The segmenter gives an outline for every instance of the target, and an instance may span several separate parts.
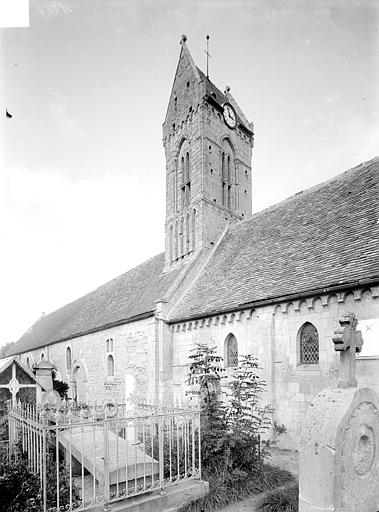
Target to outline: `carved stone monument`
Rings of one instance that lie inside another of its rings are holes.
[[[299,450],[299,512],[379,512],[379,399],[375,392],[368,388],[358,388],[355,373],[355,361],[356,353],[361,351],[363,340],[360,332],[356,331],[357,321],[354,315],[350,313],[340,320],[341,327],[335,331],[333,339],[335,350],[340,353],[339,377],[337,387],[324,389],[315,397],[306,414],[301,436]]]

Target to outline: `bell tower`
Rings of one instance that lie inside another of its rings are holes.
[[[248,121],[230,93],[230,86],[222,93],[195,64],[186,45],[187,38],[183,35],[181,41],[181,50],[163,128],[163,141],[166,159],[166,213],[165,236],[166,270],[202,251],[213,247],[226,224],[243,220],[251,216],[251,158],[253,143],[253,125]]]

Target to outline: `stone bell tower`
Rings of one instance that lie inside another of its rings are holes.
[[[186,36],[181,37],[181,51],[163,127],[163,141],[166,159],[166,213],[165,236],[166,270],[189,258],[200,251],[211,247],[217,240],[227,223],[238,222],[251,216],[251,158],[253,143],[253,125],[248,121],[230,93],[229,87],[222,93],[195,64],[186,45]]]

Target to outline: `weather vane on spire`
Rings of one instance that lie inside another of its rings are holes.
[[[209,78],[209,57],[211,57],[210,53],[209,52],[209,35],[207,35],[206,38],[206,48],[205,52],[207,56],[207,64],[206,69],[207,73],[206,74],[207,78]]]

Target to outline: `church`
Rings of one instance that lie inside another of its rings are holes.
[[[367,385],[379,392],[379,238],[378,183],[379,159],[375,158],[318,185],[295,195],[258,213],[252,214],[252,153],[254,145],[254,125],[248,121],[227,87],[222,93],[194,63],[183,35],[178,63],[163,127],[163,142],[166,159],[166,202],[165,251],[71,303],[39,319],[12,348],[8,355],[16,355],[27,369],[45,359],[57,366],[57,377],[69,383],[71,396],[79,402],[98,403],[107,400],[122,402],[128,399],[170,403],[181,402],[187,388],[188,357],[197,342],[216,347],[223,359],[227,376],[233,371],[241,354],[252,354],[258,358],[262,376],[267,383],[265,401],[273,407],[274,420],[296,438],[302,417],[314,395],[323,388],[335,382],[338,375],[338,359],[333,347],[332,336],[343,313],[355,312],[364,340],[363,350],[357,357],[357,377],[360,385]]]

